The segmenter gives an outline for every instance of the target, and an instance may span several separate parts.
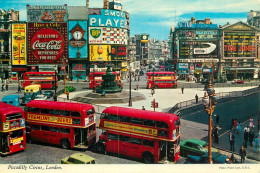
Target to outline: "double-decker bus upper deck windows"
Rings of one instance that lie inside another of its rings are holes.
[[[60,131],[58,127],[50,127],[50,131],[53,132],[58,132],[59,134]]]
[[[41,113],[44,114],[49,114],[49,109],[41,109]]]
[[[180,120],[179,119],[175,121],[174,124],[175,128],[177,128],[180,124]]]
[[[31,129],[34,130],[40,130],[40,125],[31,124]]]
[[[31,111],[29,112],[36,113],[40,113],[40,109],[38,108],[31,107]]]
[[[26,112],[30,112],[30,107],[26,107],[25,105],[24,111]]]
[[[130,142],[130,137],[122,135],[119,135],[119,140],[123,142]]]
[[[75,119],[74,117],[73,122],[73,124],[77,124],[80,125],[80,119]]]
[[[120,122],[130,123],[131,121],[131,117],[120,116]]]
[[[109,115],[109,120],[116,121],[118,121],[119,117],[118,115]]]
[[[66,116],[70,116],[70,112],[69,111],[61,110],[60,113],[61,115]]]
[[[87,116],[94,114],[94,109],[93,108],[89,110],[87,110]]]
[[[89,127],[89,131],[90,133],[94,131],[95,131],[95,124],[94,124]]]
[[[60,115],[60,110],[55,110],[51,109],[50,113],[51,111],[51,114],[56,115]]]
[[[142,145],[142,140],[137,138],[131,138],[131,143],[135,144]]]
[[[71,116],[74,117],[81,117],[80,113],[78,112],[71,112]]]
[[[108,119],[109,115],[106,113],[102,113],[101,115],[101,119]]]
[[[60,128],[61,132],[61,133],[70,134],[70,129],[68,128]]]
[[[158,130],[158,136],[167,137],[167,131],[162,130]]]
[[[143,140],[143,145],[146,146],[150,147],[154,147],[154,141],[150,140]]]
[[[47,126],[41,125],[41,130],[44,131],[49,131],[49,126]]]
[[[153,120],[144,120],[144,125],[147,126],[154,127],[155,125],[155,121]]]
[[[8,121],[17,119],[22,118],[22,113],[20,112],[12,114],[10,114],[6,115],[6,121]]]
[[[159,128],[168,128],[168,127],[167,123],[158,121],[156,123],[156,127]]]
[[[133,124],[137,124],[142,125],[143,124],[143,120],[138,118],[132,118],[131,121]]]
[[[109,133],[108,135],[108,139],[114,140],[118,140],[118,135],[117,134],[113,134]]]

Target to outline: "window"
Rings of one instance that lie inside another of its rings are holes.
[[[149,126],[154,127],[155,125],[155,121],[151,120],[144,120],[144,124],[145,126]]]
[[[41,109],[41,113],[45,114],[49,114],[49,110],[47,109]]]
[[[56,115],[60,115],[60,111],[58,110],[51,110],[51,114]]]
[[[39,108],[35,108],[31,107],[31,112],[36,113],[40,113],[40,112]]]
[[[167,131],[159,130],[158,131],[158,136],[167,137]]]
[[[154,147],[154,141],[148,140],[143,140],[143,145],[146,146],[150,147]]]
[[[94,120],[94,116],[90,116],[92,117],[89,117],[89,123],[93,122]]]
[[[94,159],[93,161],[92,159],[91,164],[95,164],[96,163]]]
[[[41,128],[41,130],[45,131],[49,131],[49,127],[47,126],[42,125]]]
[[[180,120],[179,119],[175,121],[174,124],[175,128],[177,128],[180,124]]]
[[[125,142],[130,142],[130,137],[121,135],[120,134],[119,139],[120,141]]]
[[[11,131],[10,134],[10,138],[12,139],[20,137],[24,136],[23,135],[23,129],[21,129],[19,130]]]
[[[120,116],[120,122],[130,123],[131,119],[130,117]]]
[[[58,132],[59,134],[59,128],[57,127],[50,127],[50,131],[54,132]]]
[[[161,122],[157,121],[156,123],[156,127],[161,128],[168,128],[168,127],[167,123],[163,122]]]
[[[73,124],[77,124],[80,125],[80,119],[73,119]]]
[[[143,120],[138,118],[132,118],[131,122],[134,124],[137,124],[142,125],[143,124]]]
[[[61,128],[60,131],[61,129],[61,133],[71,134],[70,133],[70,129],[66,128]]]
[[[74,163],[74,159],[70,157],[68,158],[68,162]]]
[[[109,115],[109,120],[115,121],[119,121],[118,120],[119,117],[116,115]]]
[[[137,138],[131,138],[131,143],[135,144],[142,145],[142,140]]]
[[[118,140],[118,135],[109,133],[108,135],[108,139],[117,140]]]
[[[22,118],[22,113],[20,112],[18,113],[10,114],[6,115],[6,120],[8,121]]]
[[[91,109],[87,111],[87,116],[94,114],[95,110],[94,112],[94,109]]]
[[[108,117],[109,117],[107,113],[102,113],[101,116],[102,119],[108,119]]]
[[[71,112],[71,116],[76,117],[81,117],[80,113],[78,112]]]
[[[31,124],[31,129],[34,130],[40,130],[40,125]]]
[[[64,110],[60,111],[60,114],[64,116],[70,116],[70,112],[69,111],[65,111]]]
[[[189,147],[192,147],[193,145],[193,144],[189,142],[188,141],[185,145]]]
[[[94,124],[89,127],[89,131],[90,133],[94,131],[95,131],[95,124]]]
[[[25,112],[29,112],[30,110],[30,108],[29,107],[25,107],[24,110]]]

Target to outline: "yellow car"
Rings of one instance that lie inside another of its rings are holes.
[[[61,159],[61,164],[96,164],[96,162],[95,158],[92,157],[82,153],[76,153],[74,154],[73,154],[70,156],[63,159]]]

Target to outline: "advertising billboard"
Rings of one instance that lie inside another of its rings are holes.
[[[201,29],[218,29],[218,25],[216,24],[194,24],[190,21],[186,22],[179,22],[178,21],[177,28],[186,28]]]
[[[144,34],[142,35],[141,36],[141,43],[148,43],[149,41],[148,42],[149,36],[150,35]]]
[[[26,56],[27,52],[26,51],[27,44],[26,46],[26,24],[22,24],[16,23],[18,24],[12,24],[12,65],[24,65],[28,64],[25,62],[27,61]]]
[[[69,58],[87,58],[88,56],[87,35],[87,21],[69,21],[68,29],[69,45],[68,43],[69,49]]]
[[[196,34],[196,39],[218,39],[219,34],[218,30],[196,30],[195,36]]]
[[[217,58],[218,50],[218,46],[217,41],[180,41],[179,47],[180,45],[179,57],[182,58]]]
[[[86,78],[86,64],[72,64],[72,74],[73,80],[85,80]]]
[[[127,29],[127,23],[126,16],[125,12],[121,11],[111,10],[105,9],[101,9],[101,15],[89,15],[89,27],[105,27],[122,28]]]
[[[96,27],[89,27],[89,44],[118,44],[127,45],[128,36],[127,31],[127,29],[114,28]]]
[[[126,46],[113,46],[115,45],[111,46],[111,59],[112,61],[121,60],[126,60],[127,55],[127,51]]]
[[[111,46],[109,45],[89,45],[89,55],[90,53],[89,58],[90,58],[89,61],[111,61]]]
[[[194,39],[195,37],[195,31],[193,30],[180,30],[178,33],[178,38],[181,39]]]
[[[28,64],[62,64],[64,60],[68,55],[67,44],[68,43],[67,38],[67,23],[28,23]]]
[[[188,63],[178,63],[178,70],[188,70],[189,68],[189,67]]]
[[[55,6],[57,5],[49,6],[33,6],[27,5],[27,21],[30,22],[37,22],[41,23],[48,22],[67,22],[68,20],[68,14],[67,5]]]
[[[224,32],[224,58],[227,57],[256,57],[256,36],[255,32]]]

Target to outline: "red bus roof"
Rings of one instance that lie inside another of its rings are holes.
[[[70,111],[86,112],[87,110],[94,109],[95,112],[95,110],[93,106],[89,104],[79,103],[62,102],[54,101],[47,101],[37,100],[33,100],[26,104],[26,107],[42,108],[47,109],[63,110]]]
[[[23,112],[23,110],[19,107],[11,105],[6,103],[0,102],[0,114],[2,115],[11,114],[17,113],[19,112]],[[1,115],[0,117],[1,120]]]
[[[94,73],[96,74],[105,74],[107,72],[96,72]],[[112,74],[120,74],[117,72],[112,72]],[[93,74],[94,72],[89,73],[92,74]]]
[[[54,72],[26,72],[23,74],[52,74],[56,72]]]
[[[130,108],[111,106],[113,107],[106,108],[103,112],[103,113],[107,113],[115,115],[125,116],[130,117],[143,119],[159,121],[167,122],[169,121],[174,122],[180,118],[177,115],[169,113],[159,112],[144,110]]]
[[[156,74],[175,74],[175,72],[149,72],[148,71],[147,76],[153,74],[153,73]]]

